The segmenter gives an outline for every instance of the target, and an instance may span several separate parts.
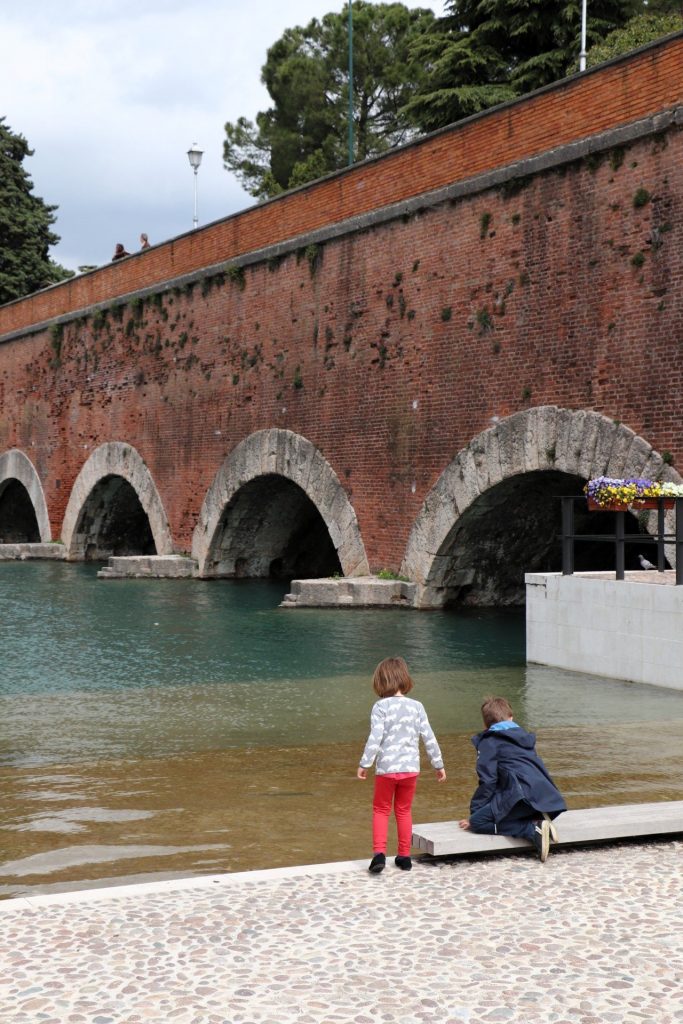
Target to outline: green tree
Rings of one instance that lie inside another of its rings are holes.
[[[683,12],[678,4],[673,4],[671,10],[649,11],[632,18],[624,27],[609,33],[603,41],[590,49],[587,54],[587,66],[592,66],[611,59],[667,35],[683,29]],[[660,9],[665,6],[660,4]]]
[[[243,117],[225,125],[224,162],[253,196],[267,197],[347,165],[348,67],[348,14],[329,13],[320,20],[314,19],[306,26],[288,29],[268,51],[261,77],[273,102],[270,108],[257,114],[254,123]],[[353,7],[354,39],[353,91],[355,159],[360,160],[382,152],[409,139],[417,130],[403,112],[425,74],[421,62],[412,56],[412,44],[430,30],[435,20],[431,10],[409,9],[400,3],[378,4],[355,0]]]
[[[58,207],[46,205],[43,200],[33,194],[33,183],[22,165],[24,158],[33,154],[25,138],[15,133],[6,125],[4,117],[0,117],[0,304],[16,299],[64,278],[72,276],[72,272],[64,269],[50,259],[48,253],[50,247],[60,240],[50,229],[55,220],[54,212]]]
[[[577,69],[580,44],[581,0],[448,0],[446,17],[438,19],[430,35],[413,43],[413,57],[422,61],[426,68],[425,77],[403,113],[425,130],[432,130],[555,81]],[[613,30],[624,25],[642,6],[641,0],[590,0],[588,7],[587,37],[589,45],[597,43]]]

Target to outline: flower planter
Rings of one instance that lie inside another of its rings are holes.
[[[658,499],[654,498],[642,498],[633,500],[631,507],[634,510],[647,510],[652,509],[657,510],[659,507],[659,500],[661,500],[665,509],[669,510],[674,508],[674,498],[668,498]]]
[[[661,500],[665,509],[669,510],[674,508],[674,498],[668,498],[661,499],[651,498],[636,498],[629,504],[613,501],[603,504],[599,504],[593,497],[587,497],[588,511],[628,511],[657,510],[659,507],[659,500]]]

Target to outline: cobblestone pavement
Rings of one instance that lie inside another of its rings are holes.
[[[683,1021],[683,843],[665,842],[555,851],[544,866],[531,854],[416,865],[411,874],[398,871],[391,860],[382,876],[369,876],[364,862],[285,869],[0,902],[0,1019],[3,1024],[133,1024],[152,1021],[179,1024],[542,1024],[676,1024]]]

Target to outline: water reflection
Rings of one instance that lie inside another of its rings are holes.
[[[93,566],[31,563],[0,565],[0,620],[4,650],[0,668],[0,830],[5,854],[0,870],[0,895],[177,875],[359,857],[367,852],[371,786],[353,778],[373,698],[368,678],[378,659],[399,652],[408,659],[448,762],[449,784],[439,788],[426,771],[418,786],[416,820],[451,818],[465,812],[474,781],[474,755],[468,736],[478,728],[482,694],[500,691],[512,701],[518,720],[539,732],[539,747],[572,806],[678,798],[683,778],[683,694],[525,665],[521,613],[413,614],[402,611],[280,611],[277,606],[282,589],[266,584],[182,581],[96,581]]]

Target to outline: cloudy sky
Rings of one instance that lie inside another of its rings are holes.
[[[138,247],[140,232],[147,232],[153,244],[192,228],[193,180],[186,152],[195,141],[205,153],[198,177],[199,225],[247,207],[253,202],[222,164],[223,123],[267,108],[269,98],[259,79],[267,49],[285,29],[347,6],[342,0],[257,0],[193,0],[35,0],[27,5],[7,1],[0,11],[3,58],[0,64],[0,114],[12,130],[24,135],[35,152],[24,165],[34,181],[34,193],[58,208],[55,229],[62,239],[51,255],[68,268],[108,262],[119,240],[132,252]],[[404,0],[409,7],[430,7],[441,15],[444,4]]]

